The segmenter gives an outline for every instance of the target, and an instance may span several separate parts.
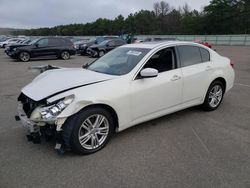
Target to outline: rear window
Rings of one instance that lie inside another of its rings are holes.
[[[193,46],[177,46],[179,54],[182,67],[190,66],[193,65],[197,64],[202,63],[201,53],[200,52],[199,47]]]
[[[121,40],[116,40],[115,43],[117,45],[121,45],[125,44],[125,42]]]
[[[207,62],[210,61],[210,55],[209,51],[203,48],[200,48],[201,55],[202,59],[203,62]]]

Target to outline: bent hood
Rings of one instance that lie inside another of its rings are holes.
[[[99,73],[92,71],[80,68],[64,68],[62,69],[50,70],[43,73],[36,77],[31,83],[27,85],[22,89],[22,93],[23,93],[30,98],[36,101],[39,101],[55,94],[63,92],[67,90],[73,89],[78,87],[82,87],[86,85],[94,84],[100,82],[112,79],[117,78],[117,76],[110,75]]]

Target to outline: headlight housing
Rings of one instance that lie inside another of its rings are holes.
[[[57,103],[50,106],[44,107],[40,109],[40,111],[41,119],[44,120],[48,121],[51,120],[51,121],[56,119],[56,118],[68,105],[72,103],[74,99],[74,95],[69,95],[71,96],[66,97],[61,100],[60,99]]]

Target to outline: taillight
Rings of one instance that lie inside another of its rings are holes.
[[[232,67],[233,69],[234,67],[234,61],[230,60],[230,64]]]

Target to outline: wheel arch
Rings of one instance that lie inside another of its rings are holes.
[[[114,131],[118,131],[117,130],[119,127],[119,121],[118,116],[115,110],[109,105],[101,103],[97,103],[93,104],[90,104],[82,108],[79,112],[85,110],[89,108],[93,108],[95,107],[102,108],[106,110],[110,113],[112,117],[114,122],[113,121],[114,125]]]
[[[24,49],[26,50],[23,49],[19,51],[18,50],[18,55],[19,57],[20,53],[25,52],[29,53],[30,57],[31,55],[31,51]]]
[[[218,81],[219,81],[223,84],[224,88],[224,94],[226,91],[227,83],[225,78],[224,78],[220,76],[216,77],[210,81],[206,90],[206,94],[205,92],[202,100],[204,102],[205,99],[209,88],[213,82]]]
[[[77,114],[89,108],[93,108],[95,107],[102,108],[108,111],[111,115],[114,121],[114,132],[117,132],[118,130],[119,125],[118,118],[116,111],[110,106],[106,104],[98,103],[96,104],[90,104],[80,109],[77,113],[73,114],[67,118],[65,122],[64,122],[62,126],[63,132],[63,137],[64,143],[67,148],[70,148],[70,142],[71,136],[73,129],[73,122],[76,120]]]
[[[58,55],[61,55],[63,51],[64,53],[65,51],[69,53],[70,53],[68,49],[61,49],[59,50],[58,51]]]
[[[215,81],[219,81],[223,84],[224,88],[224,93],[226,90],[227,86],[226,79],[222,77],[218,77],[216,78],[211,82],[209,86]]]

